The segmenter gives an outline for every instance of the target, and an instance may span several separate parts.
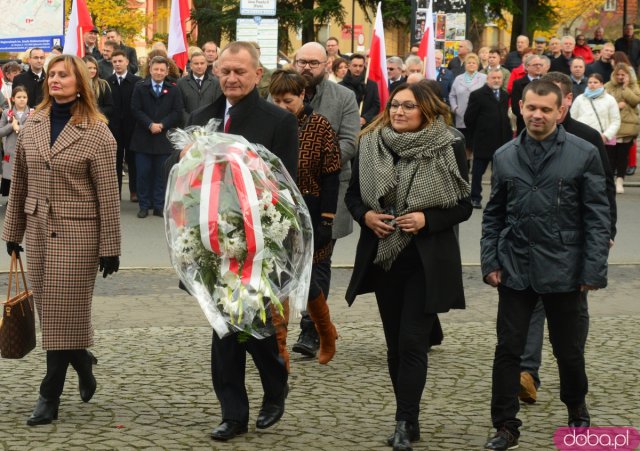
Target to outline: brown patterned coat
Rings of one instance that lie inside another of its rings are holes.
[[[79,349],[93,345],[93,331],[91,323],[91,301],[100,256],[120,256],[120,209],[118,185],[115,169],[116,143],[105,123],[90,124],[86,119],[75,126],[69,121],[54,143],[50,147],[50,122],[47,110],[32,115],[18,137],[12,184],[2,237],[6,241],[21,242],[26,233],[26,250],[29,280],[40,319],[44,350]]]

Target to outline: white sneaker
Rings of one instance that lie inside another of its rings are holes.
[[[624,192],[624,188],[623,184],[624,180],[622,177],[617,177],[616,180],[616,193],[619,194],[623,194]]]

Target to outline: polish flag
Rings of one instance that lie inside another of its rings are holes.
[[[169,26],[168,49],[168,56],[173,59],[181,70],[185,69],[188,59],[188,47],[186,35],[186,22],[190,17],[190,10],[188,4],[188,0],[172,0],[171,6]]]
[[[64,44],[63,53],[74,55],[81,57],[85,56],[84,33],[94,28],[94,26],[85,0],[73,0],[69,21],[64,40]]]
[[[386,60],[386,54],[384,32],[381,8],[381,1],[377,7],[375,22],[370,49],[370,54],[367,79],[377,82],[380,101],[380,112],[385,109],[389,97],[388,84],[388,78]]]
[[[424,64],[424,72],[425,78],[436,80],[435,59],[435,38],[432,7],[432,2],[430,1],[426,16],[425,27],[424,33],[420,43],[417,55],[421,58]]]

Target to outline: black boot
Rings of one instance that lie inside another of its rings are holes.
[[[97,384],[96,380],[93,374],[93,365],[97,365],[97,359],[91,352],[85,349],[81,349],[71,351],[71,364],[78,374],[79,382],[79,388],[80,396],[83,402],[89,402],[93,396],[96,390]]]
[[[303,315],[300,322],[301,332],[296,343],[292,346],[292,351],[302,354],[308,357],[315,357],[319,348],[319,337],[314,324],[309,315]]]
[[[49,424],[54,420],[58,420],[58,411],[60,399],[58,398],[50,400],[43,398],[41,395],[38,399],[36,406],[32,414],[27,421],[27,425],[31,426]]]
[[[66,377],[66,373],[69,363],[70,351],[63,350],[57,351],[47,351],[47,372],[40,386],[40,394],[35,408],[31,416],[27,421],[27,425],[33,425],[48,424],[58,417],[58,408]]]
[[[412,451],[411,440],[411,436],[410,432],[411,428],[410,423],[406,421],[398,421],[396,427],[393,440],[392,445],[394,451]]]
[[[420,430],[419,426],[417,422],[413,423],[414,422],[406,422],[406,428],[409,434],[409,441],[414,442],[420,440]],[[396,434],[394,429],[394,432],[388,437],[386,442],[388,446],[393,446],[394,440]]]

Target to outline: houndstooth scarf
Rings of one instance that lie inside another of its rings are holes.
[[[470,195],[470,185],[460,174],[452,145],[454,138],[441,117],[418,132],[397,133],[389,126],[375,130],[363,136],[360,141],[359,170],[361,195],[365,204],[375,211],[380,212],[384,210],[383,206],[394,206],[396,216],[431,208],[449,208],[455,206],[459,200]],[[389,236],[379,241],[377,255],[374,262],[388,271],[399,253],[410,243],[412,236],[396,228]],[[396,165],[391,150],[400,157]]]

